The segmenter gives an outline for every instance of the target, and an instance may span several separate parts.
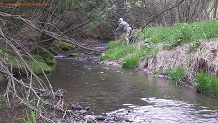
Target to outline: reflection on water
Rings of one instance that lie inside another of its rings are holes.
[[[195,92],[195,91],[188,88],[177,87],[173,84],[167,80],[163,78],[157,78],[150,76],[145,75],[132,70],[124,70],[121,68],[109,66],[93,64],[89,62],[83,61],[76,61],[72,59],[58,58],[58,63],[57,67],[53,72],[47,75],[55,90],[60,88],[68,90],[66,95],[65,93],[65,98],[67,102],[87,102],[92,105],[91,113],[98,114],[107,113],[112,115],[113,113],[124,114],[124,118],[127,118],[128,120],[136,122],[137,120],[141,121],[145,121],[158,122],[152,119],[157,119],[163,122],[206,122],[217,122],[216,118],[217,116],[218,100]],[[131,112],[137,112],[139,119],[135,118],[138,116]],[[125,114],[127,111],[128,115]]]

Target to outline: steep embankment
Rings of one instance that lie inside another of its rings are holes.
[[[196,52],[190,52],[188,48],[185,45],[176,47],[171,50],[164,50],[160,47],[159,46],[160,50],[154,57],[150,58],[147,59],[143,61],[141,67],[146,68],[150,71],[154,72],[163,73],[168,73],[168,70],[175,68],[180,66],[183,67],[186,74],[186,79],[193,83],[195,77],[198,72],[203,71],[210,73],[210,74],[218,76],[218,39],[212,39],[214,40],[206,41],[202,41],[199,46],[196,50]]]

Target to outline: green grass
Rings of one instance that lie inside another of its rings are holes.
[[[140,59],[145,58],[147,58],[155,55],[158,51],[158,49],[153,47],[156,47],[151,44],[148,44],[142,48],[138,48],[135,44],[131,44],[127,46],[121,41],[112,41],[108,43],[108,45],[109,49],[103,53],[100,57],[100,60],[117,60],[122,59],[122,67],[125,68],[133,68],[137,67],[140,60]]]
[[[25,111],[26,118],[24,120],[23,118],[23,123],[37,123],[38,112],[34,110],[28,110],[30,111],[26,110]]]
[[[215,97],[218,97],[218,77],[210,75],[209,74],[204,72],[201,72],[197,74],[195,81],[196,89],[201,92],[207,95]]]
[[[183,81],[185,74],[184,68],[180,66],[179,66],[174,69],[169,70],[169,73],[168,71],[170,78],[171,76],[172,81],[176,83],[176,85],[182,85],[183,83]]]
[[[203,22],[187,23],[178,23],[170,27],[152,27],[148,28],[143,32],[139,33],[138,37],[139,37],[140,40],[147,42],[151,42],[155,44],[160,43],[164,43],[164,47],[167,49],[171,49],[174,47],[185,43],[198,41],[201,39],[206,39],[217,38],[218,36],[218,23],[215,21],[207,21]]]
[[[136,51],[136,46],[134,45],[129,45],[126,47],[123,42],[119,41],[112,41],[108,43],[108,45],[109,49],[103,53],[100,57],[100,60],[104,60],[108,59],[111,60],[115,60],[120,58],[130,53],[134,53],[132,52]]]
[[[195,52],[199,45],[201,39],[206,39],[217,38],[218,36],[218,23],[215,21],[204,21],[206,22],[184,23],[178,23],[172,26],[168,27],[150,27],[143,31],[144,32],[139,32],[139,30],[134,30],[134,32],[141,45],[139,49],[137,45],[138,42],[136,43],[131,44],[126,47],[124,44],[124,41],[112,41],[108,43],[109,49],[104,52],[100,57],[100,60],[121,60],[122,64],[124,68],[133,68],[137,67],[140,60],[140,59],[153,57],[157,54],[159,50],[157,46],[160,42],[163,46],[163,48],[168,50],[173,48],[179,45],[186,45],[189,50],[189,52]],[[123,39],[121,38],[121,40],[125,40]]]
[[[36,103],[37,105],[37,101],[33,100],[35,101],[31,102],[29,100],[28,101],[24,95],[23,94],[23,98],[26,104],[27,108],[25,110],[25,118],[23,118],[23,123],[37,123],[38,113],[40,112],[38,112],[41,107],[42,109],[42,105],[44,104],[43,100],[40,100],[40,103],[37,107]]]
[[[136,68],[138,65],[140,59],[139,54],[131,54],[127,55],[123,60],[122,63],[122,67],[125,68]]]

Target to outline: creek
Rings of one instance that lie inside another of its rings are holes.
[[[164,78],[156,77],[132,70],[127,70],[117,67],[100,64],[96,64],[89,61],[63,56],[57,58],[58,63],[56,69],[47,75],[55,91],[56,90],[62,88],[68,91],[64,96],[66,102],[84,102],[91,105],[91,109],[88,114],[101,115],[106,115],[110,117],[106,122],[116,123],[117,122],[127,122],[142,123],[146,122],[159,123],[186,123],[184,122],[191,123],[214,123],[218,122],[218,99],[203,95],[190,88],[176,86],[175,84]]]

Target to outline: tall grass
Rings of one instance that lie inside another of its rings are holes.
[[[174,69],[169,70],[169,76],[171,77],[172,81],[176,83],[176,85],[182,85],[183,83],[183,81],[185,74],[184,68],[180,66],[179,66]]]
[[[27,105],[27,108],[25,110],[25,118],[23,118],[23,123],[37,123],[37,121],[39,113],[39,109],[42,108],[43,103],[44,104],[42,99],[40,103],[38,106],[36,104],[38,103],[35,101],[32,102],[28,101],[24,96],[24,100]]]
[[[25,113],[26,117],[27,118],[23,119],[23,123],[37,123],[38,112],[34,110],[25,110]]]
[[[218,77],[210,75],[209,74],[204,72],[201,72],[197,74],[195,82],[196,88],[199,91],[207,95],[213,96],[214,97],[218,97]]]
[[[122,67],[125,68],[133,68],[137,67],[140,59],[139,54],[131,54],[127,55],[123,60],[122,63]]]

